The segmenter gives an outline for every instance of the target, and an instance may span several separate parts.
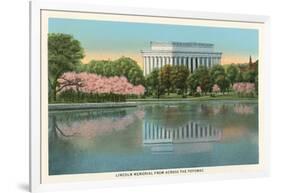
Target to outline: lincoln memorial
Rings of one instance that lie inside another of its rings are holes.
[[[222,53],[220,52],[216,52],[214,48],[214,44],[205,43],[187,42],[150,42],[150,50],[142,50],[141,53],[143,58],[144,70],[144,75],[148,75],[150,73],[155,69],[163,67],[165,64],[176,65],[186,65],[189,69],[191,73],[200,66],[202,65],[208,68],[221,63],[221,59]]]

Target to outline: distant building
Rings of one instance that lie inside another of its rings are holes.
[[[259,61],[257,59],[254,63],[251,56],[249,57],[249,61],[248,63],[240,64],[239,63],[238,67],[240,71],[241,72],[254,71],[258,70],[258,65]]]
[[[205,43],[187,42],[150,42],[150,50],[142,50],[141,53],[143,58],[144,70],[144,75],[148,75],[150,73],[155,69],[160,68],[166,64],[175,65],[184,65],[188,67],[191,72],[192,72],[200,66],[202,65],[208,68],[212,67],[214,65],[221,64],[221,60],[222,52],[214,52],[214,44]]]

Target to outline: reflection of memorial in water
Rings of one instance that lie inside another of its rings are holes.
[[[209,124],[205,124],[198,122],[191,121],[180,127],[176,128],[167,128],[156,123],[150,122],[145,121],[143,125],[143,144],[145,147],[149,147],[152,152],[159,153],[169,152],[188,153],[208,151],[212,148],[212,143],[220,141],[222,137],[222,130],[213,127]]]

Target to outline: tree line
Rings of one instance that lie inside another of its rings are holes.
[[[153,70],[146,78],[146,96],[153,96],[158,98],[162,95],[173,93],[176,93],[185,97],[186,95],[197,96],[201,95],[214,94],[214,92],[219,91],[223,94],[232,90],[233,83],[239,83],[243,82],[248,83],[253,83],[255,87],[255,91],[257,94],[258,82],[258,61],[253,64],[243,65],[243,69],[238,65],[233,64],[228,66],[216,65],[211,68],[207,68],[203,66],[201,66],[192,73],[190,73],[189,69],[185,66],[179,66],[175,65],[173,66],[168,64],[158,69]]]

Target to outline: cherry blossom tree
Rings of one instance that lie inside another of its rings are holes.
[[[110,95],[119,95],[126,96],[130,95],[139,96],[143,95],[146,89],[141,85],[137,85],[135,86],[129,82],[126,78],[122,76],[120,77],[116,76],[110,77],[101,76],[93,73],[81,72],[83,73],[68,72],[63,74],[58,80],[57,92],[62,93],[70,90],[79,93],[79,92],[89,94],[103,95],[100,97],[106,97]]]
[[[254,83],[244,82],[237,82],[239,83],[234,83],[232,88],[234,92],[235,92],[239,95],[249,95],[254,94],[255,90],[255,85]]]

